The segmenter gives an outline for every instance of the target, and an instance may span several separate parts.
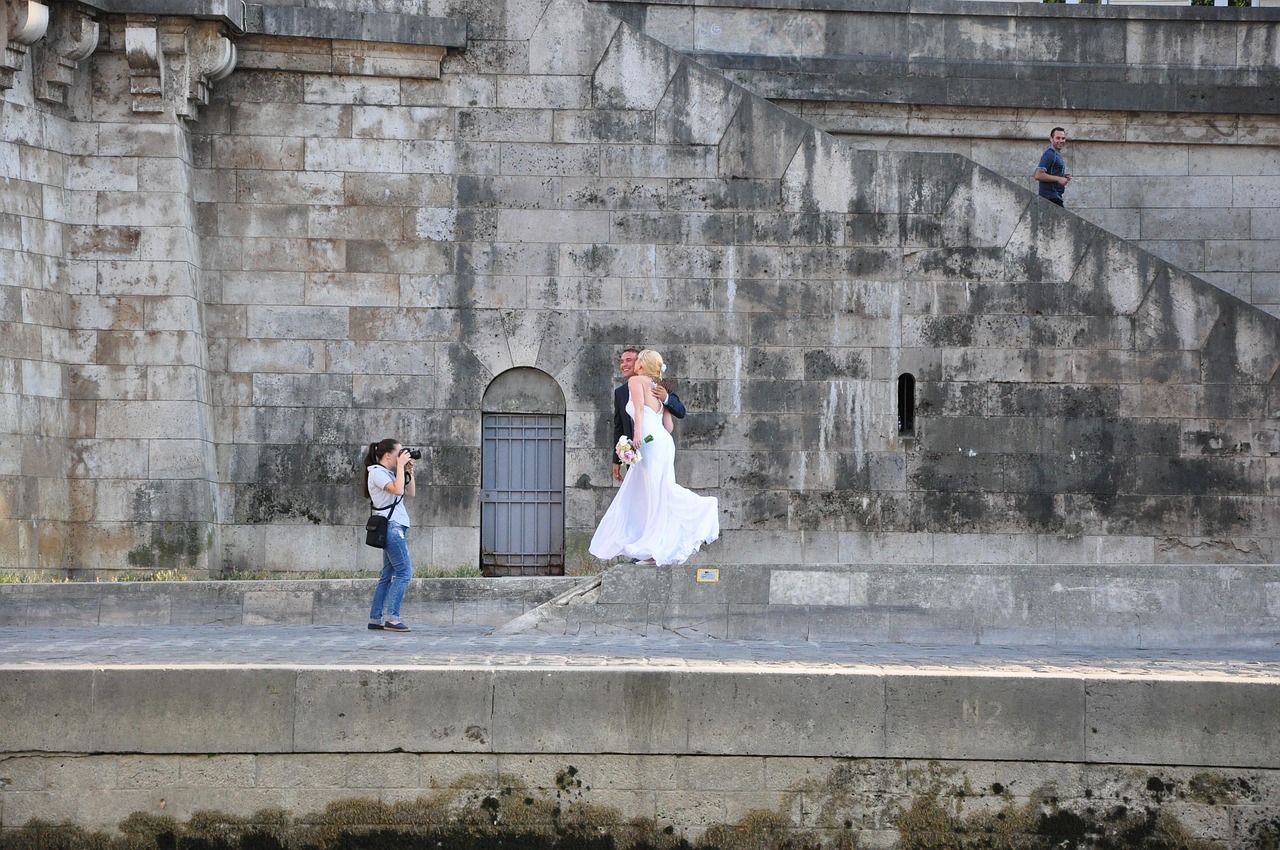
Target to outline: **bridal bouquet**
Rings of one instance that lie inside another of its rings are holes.
[[[625,434],[618,441],[615,447],[615,451],[622,465],[631,466],[638,462],[641,458],[641,454],[638,446],[634,445]],[[652,436],[647,436],[642,442],[652,442]]]

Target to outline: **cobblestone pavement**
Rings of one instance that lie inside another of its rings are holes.
[[[1280,648],[1241,650],[1102,650],[1097,648],[883,645],[833,643],[691,639],[672,636],[496,636],[486,627],[417,628],[408,634],[381,633],[357,626],[270,625],[266,626],[183,625],[179,626],[0,627],[0,668],[69,668],[90,666],[371,667],[384,668],[451,667],[628,668],[863,673],[942,673],[1003,676],[1205,678],[1280,682]]]

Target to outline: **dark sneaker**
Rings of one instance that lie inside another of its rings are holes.
[[[392,622],[388,621],[383,624],[383,629],[387,631],[400,632],[408,632],[412,630],[402,622]]]
[[[370,630],[384,630],[384,625],[381,623],[369,623],[367,627]]]

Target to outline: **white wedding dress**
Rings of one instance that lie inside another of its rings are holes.
[[[652,435],[653,441],[640,443],[641,459],[629,469],[593,537],[589,550],[595,557],[608,560],[620,555],[637,560],[653,559],[659,565],[683,563],[704,544],[716,540],[719,534],[718,501],[715,497],[701,496],[676,483],[674,469],[674,441],[663,425],[661,413],[646,409],[642,425],[645,433],[640,438]],[[627,401],[626,410],[634,418],[633,402]]]

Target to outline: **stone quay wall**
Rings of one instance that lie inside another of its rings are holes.
[[[1273,739],[1276,681],[1263,674],[1144,676],[1095,671],[992,671],[866,665],[762,666],[659,664],[651,658],[643,666],[360,664],[81,664],[44,668],[16,663],[0,669],[0,703],[9,719],[0,731],[0,840],[29,847],[31,832],[56,846],[57,825],[132,833],[218,830],[223,835],[311,827],[327,831],[407,830],[415,834],[457,826],[511,841],[512,834],[584,834],[617,846],[673,846],[674,841],[708,839],[711,846],[900,847],[981,846],[995,835],[1028,847],[1149,846],[1144,836],[1170,847],[1260,850],[1273,846],[1280,795],[1280,756]]]
[[[1275,560],[1280,500],[1280,322],[1267,314],[958,154],[865,149],[823,131],[585,0],[461,2],[378,10],[204,8],[201,17],[128,15],[53,2],[52,36],[5,56],[12,71],[0,105],[0,248],[5,266],[0,401],[4,565],[90,574],[125,569],[346,569],[378,563],[361,542],[364,511],[355,477],[361,445],[390,434],[425,448],[410,548],[417,563],[474,565],[478,559],[482,397],[492,379],[515,367],[538,369],[556,380],[566,402],[566,530],[572,567],[611,496],[609,398],[619,348],[640,343],[665,352],[691,414],[677,429],[681,481],[720,498],[724,533],[715,560],[848,563],[892,551],[895,560],[1031,563]],[[102,32],[89,56],[59,46],[92,23]],[[915,379],[904,420],[898,394],[902,374]],[[50,94],[51,67],[71,80]]]

